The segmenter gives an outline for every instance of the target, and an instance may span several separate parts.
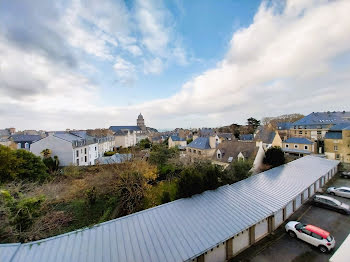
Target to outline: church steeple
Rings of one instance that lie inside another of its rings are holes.
[[[144,119],[141,113],[140,113],[137,119],[137,126],[141,128],[140,129],[143,131],[146,131],[146,127],[145,124]]]

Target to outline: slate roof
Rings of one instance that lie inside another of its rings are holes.
[[[233,137],[232,133],[221,133],[217,135],[219,136],[217,137],[221,138],[225,138],[227,140],[234,138]]]
[[[171,136],[171,139],[174,141],[187,141],[185,139],[178,136]]]
[[[210,136],[215,134],[215,130],[211,128],[201,128],[203,129],[199,129],[201,130],[199,131],[201,136],[205,137],[206,136]]]
[[[141,131],[141,128],[138,126],[110,126],[109,129],[115,132],[119,131],[120,130],[128,130],[137,131]]]
[[[324,138],[327,139],[337,139],[341,140],[342,138],[342,132],[331,131],[330,133],[329,131],[326,133]]]
[[[288,143],[301,144],[313,144],[313,142],[306,138],[300,137],[291,137],[284,141],[284,143]]]
[[[54,136],[70,142],[79,141],[83,141],[84,139],[80,137],[73,134],[67,132],[61,133],[62,132],[60,132],[54,133]]]
[[[305,126],[324,125],[328,125],[332,124],[333,125],[338,124],[344,122],[349,122],[350,120],[350,112],[346,112],[345,111],[341,112],[314,112],[297,121],[293,123],[293,126]]]
[[[255,175],[232,185],[228,185],[187,198],[178,200],[90,227],[45,239],[20,245],[12,244],[0,244],[0,256],[1,262],[55,262],[59,261],[72,262],[95,262],[99,261],[110,262],[114,261],[123,262],[131,261],[136,262],[144,262],[148,261],[159,262],[173,262],[188,261],[202,254],[279,211],[328,172],[338,165],[339,161],[323,159],[318,157],[307,156],[286,164]]]
[[[261,141],[264,143],[268,144],[272,144],[273,141],[276,135],[276,132],[273,130],[263,126],[259,126],[257,130],[254,139],[256,141]]]
[[[229,158],[232,157],[233,160],[236,160],[240,152],[241,153],[242,153],[245,158],[248,159],[255,159],[257,153],[259,148],[255,145],[257,144],[253,141],[224,141],[218,145],[216,152],[213,157],[214,160],[227,163]],[[219,149],[222,157],[219,160],[217,157],[217,153]]]
[[[23,135],[19,134],[17,135],[12,135],[11,137],[13,141],[17,143],[20,142],[33,142],[41,139],[42,137],[39,135]]]
[[[246,141],[253,141],[254,137],[254,135],[252,134],[243,134],[239,136],[239,140]]]
[[[346,122],[342,123],[332,126],[329,130],[334,131],[349,130],[350,130],[350,122]]]
[[[277,123],[277,129],[280,130],[289,130],[291,128],[292,124],[291,122],[281,122]]]
[[[211,149],[209,141],[209,137],[199,137],[197,138],[188,145],[187,147],[199,149]]]

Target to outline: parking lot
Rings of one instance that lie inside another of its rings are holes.
[[[274,233],[266,237],[231,260],[231,262],[237,261],[252,262],[272,262],[276,261],[283,262],[294,261],[292,262],[311,261],[328,261],[334,252],[341,244],[350,232],[350,216],[347,216],[334,211],[313,206],[308,201],[290,217],[287,221],[296,220],[308,224],[312,224],[328,231],[335,237],[336,243],[335,249],[329,253],[323,254],[316,248],[300,240],[291,238],[284,230],[285,223],[280,226]],[[350,187],[350,179],[344,179],[339,177],[338,173],[334,178],[327,183],[323,188],[324,190],[331,186],[339,187],[340,186],[346,186]],[[350,205],[350,199],[339,197],[333,197],[340,201]]]

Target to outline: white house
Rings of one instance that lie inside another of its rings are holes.
[[[57,132],[35,142],[31,146],[31,152],[40,157],[42,151],[46,149],[50,149],[52,153],[52,156],[58,156],[61,166],[66,166],[71,164],[81,166],[94,165],[95,161],[98,157],[98,144],[95,139],[84,139],[78,136],[71,133],[63,132]]]
[[[115,139],[115,146],[118,147],[122,147],[126,148],[128,147],[135,146],[137,142],[137,138],[136,133],[135,131],[125,130],[119,130],[114,133]]]

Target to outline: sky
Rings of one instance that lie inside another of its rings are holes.
[[[136,119],[139,113],[143,114],[147,126],[162,129],[200,127],[216,127],[235,123],[244,124],[249,117],[261,118],[291,113],[308,114],[315,111],[350,111],[350,0],[272,0],[268,1],[210,0],[174,0],[170,1],[142,0],[123,1],[115,0],[59,0],[55,1],[37,0],[0,1],[0,128],[15,127],[20,130],[28,129],[61,130],[66,129],[107,128],[111,125],[136,125]]]

